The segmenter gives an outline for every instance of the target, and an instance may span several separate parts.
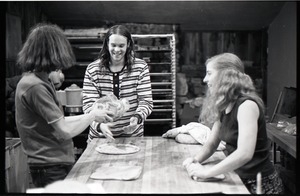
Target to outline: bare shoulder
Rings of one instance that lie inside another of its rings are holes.
[[[240,113],[244,113],[244,112],[248,114],[250,113],[259,114],[259,108],[256,102],[251,100],[247,100],[245,101],[239,106],[238,111]]]

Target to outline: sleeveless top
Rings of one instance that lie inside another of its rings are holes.
[[[234,171],[243,179],[255,179],[258,172],[262,172],[262,176],[266,176],[272,174],[274,171],[274,167],[270,159],[270,153],[271,143],[269,139],[267,138],[266,125],[265,119],[263,113],[262,108],[258,108],[260,113],[258,120],[258,129],[257,138],[254,155],[251,160],[241,167]],[[231,111],[226,115],[224,110],[220,117],[221,123],[221,132],[219,136],[220,139],[226,142],[226,149],[229,155],[237,149],[238,131],[238,127],[237,114],[239,106],[245,101],[248,100],[256,101],[248,97],[240,97],[236,102],[233,107]]]

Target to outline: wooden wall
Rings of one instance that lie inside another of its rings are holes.
[[[281,11],[275,19],[270,25],[269,32],[269,39],[268,43],[269,47],[268,60],[268,81],[267,85],[268,97],[268,114],[270,117],[273,113],[279,96],[284,87],[297,87],[297,2],[287,2]]]
[[[230,52],[235,54],[241,58],[245,65],[245,72],[250,75],[254,82],[258,91],[264,100],[266,100],[264,83],[266,82],[266,55],[267,49],[266,30],[260,30],[258,31],[232,31],[188,32],[182,32],[179,40],[181,47],[181,56],[179,65],[179,69],[182,73],[186,74],[189,87],[189,95],[191,98],[202,95],[205,90],[203,82],[202,82],[205,75],[205,61],[212,56],[225,52]]]
[[[31,27],[38,23],[43,21],[47,23],[47,18],[41,11],[39,7],[36,2],[13,2],[9,1],[7,2],[6,21],[6,78],[21,74],[21,72],[16,65],[16,60],[17,54],[21,48],[24,41]]]

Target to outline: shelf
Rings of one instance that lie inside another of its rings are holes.
[[[175,43],[176,43],[174,34],[149,34],[147,35],[133,35],[136,45],[135,49],[137,57],[145,60],[148,64],[150,73],[152,89],[153,103],[153,110],[150,116],[146,120],[146,125],[153,124],[151,125],[160,124],[161,133],[167,131],[167,129],[176,127],[176,52]]]
[[[151,84],[155,86],[159,86],[168,85],[172,85],[172,82],[152,82]]]
[[[152,89],[152,93],[155,92],[155,93],[160,92],[164,93],[171,92],[172,92],[172,89]]]
[[[153,109],[153,112],[172,112],[172,109]]]
[[[134,51],[137,52],[170,52],[173,50],[169,49],[155,49],[151,50],[147,49],[143,50],[139,49]]]
[[[153,103],[172,103],[176,100],[171,99],[169,100],[153,100]]]
[[[149,62],[146,64],[151,65],[170,65],[173,63],[169,62]]]
[[[175,36],[172,34],[133,34],[132,37],[135,38],[169,38]]]
[[[90,44],[72,44],[72,47],[78,49],[95,49],[100,50],[102,47],[102,45]]]
[[[160,105],[154,104],[154,108],[153,106],[154,109],[161,108],[172,108],[173,106],[171,104],[167,105]],[[157,103],[159,103],[158,101]]]
[[[171,118],[167,118],[165,119],[147,119],[144,121],[149,122],[155,122],[153,123],[161,122],[165,122],[163,123],[167,122],[171,122],[174,120]]]
[[[94,36],[84,37],[75,36],[73,37],[68,37],[68,39],[70,42],[71,43],[84,43],[91,42],[96,43],[94,42],[99,43],[103,43],[103,40],[100,38],[95,36],[93,37]]]
[[[150,76],[172,76],[172,73],[150,73]]]

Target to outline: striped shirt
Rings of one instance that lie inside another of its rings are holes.
[[[148,66],[145,61],[135,58],[130,75],[126,66],[119,72],[111,72],[110,70],[100,71],[99,63],[99,59],[89,64],[85,73],[83,85],[83,109],[84,113],[89,113],[94,102],[101,97],[114,93],[119,99],[126,98],[129,102],[130,108],[123,116],[112,123],[113,125],[110,129],[114,137],[123,136],[142,136],[144,131],[144,121],[151,113],[153,109],[153,104],[151,84]],[[138,125],[137,129],[132,133],[129,134],[124,132],[123,127],[129,125],[130,118],[136,114],[140,115],[142,118],[142,123]],[[104,137],[102,133],[97,131],[98,123],[94,121],[90,126],[89,133],[89,140],[95,138]]]

